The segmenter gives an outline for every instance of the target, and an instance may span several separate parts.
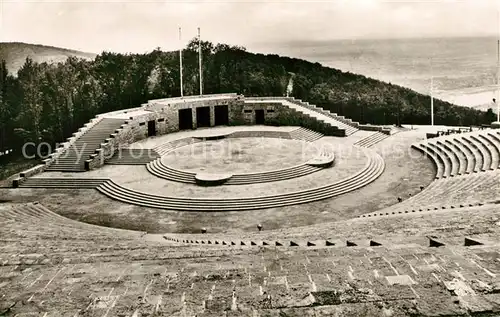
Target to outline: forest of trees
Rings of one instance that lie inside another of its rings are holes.
[[[0,66],[0,152],[11,148],[17,154],[25,142],[47,142],[51,144],[63,141],[96,114],[121,109],[138,106],[150,99],[180,96],[179,74],[179,52],[164,52],[157,49],[147,54],[121,54],[104,52],[91,61],[69,58],[65,63],[51,64],[37,64],[28,58],[16,77],[8,74],[4,60]],[[385,124],[396,124],[399,119],[402,123],[429,124],[430,97],[419,94],[411,90],[350,73],[343,72],[299,59],[246,52],[245,48],[207,42],[202,42],[204,87],[204,94],[234,92],[249,96],[285,96],[289,78],[293,76],[293,96],[346,116],[362,123]],[[449,125],[478,125],[495,121],[495,116],[492,111],[484,112],[435,100],[435,123]],[[184,95],[198,94],[198,43],[194,39],[183,52]]]

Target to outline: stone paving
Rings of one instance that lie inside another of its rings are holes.
[[[220,316],[500,316],[500,243],[499,170],[435,180],[415,195],[367,217],[353,217],[347,220],[258,232],[231,231],[201,234],[151,234],[90,225],[59,216],[40,204],[0,204],[0,316]],[[87,174],[91,178],[108,174],[128,185],[153,188],[160,186],[144,177],[134,178],[143,166],[107,166]],[[400,162],[386,149],[420,136],[424,130],[440,129],[424,127],[418,130],[402,132],[380,141],[372,147],[387,163]],[[345,148],[371,135],[365,131],[359,131],[341,141]],[[458,161],[467,157],[446,147],[443,152],[454,156]],[[378,179],[386,183],[396,168],[396,164]],[[457,174],[472,165],[464,163],[448,170]],[[489,166],[500,157],[497,152],[490,152]],[[54,176],[61,177],[62,173],[44,173],[38,177]],[[322,138],[319,142],[335,142],[336,138]],[[356,200],[356,192],[344,199]],[[486,151],[486,147],[478,148],[476,155]],[[494,151],[496,142],[487,151]],[[69,179],[75,175],[63,174]]]
[[[19,316],[43,315],[48,316],[133,316],[156,315],[179,316],[255,316],[277,315],[286,311],[295,312],[290,316],[302,316],[300,311],[313,311],[321,306],[322,311],[365,314],[367,309],[377,316],[388,310],[393,312],[392,316],[461,315],[475,313],[500,312],[500,271],[498,242],[476,246],[448,245],[437,248],[411,243],[372,247],[363,246],[349,247],[342,245],[307,248],[279,247],[212,246],[174,247],[166,241],[157,241],[132,233],[111,231],[60,219],[35,206],[28,205],[9,210],[2,208],[2,219],[4,223],[16,217],[18,228],[10,226],[9,232],[2,232],[1,238],[3,242],[0,252],[0,276],[2,308],[7,314]],[[58,226],[46,226],[36,218],[51,218]]]

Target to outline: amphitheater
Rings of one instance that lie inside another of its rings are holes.
[[[387,127],[361,124],[302,101],[287,97],[259,98],[230,94],[152,100],[140,107],[97,115],[38,165],[15,176],[7,188],[0,188],[0,316],[253,316],[500,316],[500,129],[433,126]]]

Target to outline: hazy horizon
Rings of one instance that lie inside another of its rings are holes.
[[[493,0],[396,2],[369,0],[299,1],[276,1],[272,2],[254,1],[153,1],[138,2],[132,1],[29,1],[3,0],[0,4],[0,42],[20,42],[60,47],[87,52],[99,53],[103,50],[124,53],[143,53],[159,47],[166,51],[178,49],[197,35],[197,27],[201,27],[202,39],[213,42],[244,46],[251,50],[268,43],[286,43],[292,41],[331,41],[354,40],[429,38],[440,37],[490,37],[499,33],[498,2]],[[182,42],[178,37],[178,27],[182,27]]]
[[[320,40],[291,40],[284,42],[258,42],[252,43],[250,47],[239,43],[233,43],[225,41],[217,42],[211,42],[214,44],[218,43],[232,45],[236,45],[244,47],[250,52],[254,53],[277,54],[273,51],[266,52],[254,50],[266,47],[272,49],[278,46],[287,47],[294,47],[297,45],[305,45],[316,46],[321,43],[346,42],[358,42],[381,41],[406,41],[410,40],[415,41],[423,40],[421,41],[439,39],[445,40],[448,39],[474,39],[472,38],[481,39],[489,39],[500,40],[500,37],[493,35],[484,35],[482,36],[451,36],[443,37],[437,36],[421,37],[377,38],[340,39]],[[113,51],[106,48],[100,51],[83,51],[73,47],[57,46],[43,43],[16,41],[0,41],[0,44],[17,43],[24,44],[37,45],[62,49],[73,51],[78,51],[84,53],[99,54],[104,51],[108,52],[126,54],[141,54],[151,52],[160,46],[152,47],[144,51],[136,52],[123,52]],[[167,50],[162,48],[163,51],[177,51],[178,48]],[[209,41],[211,40],[201,38],[204,41]],[[297,56],[287,56],[292,58]],[[187,41],[196,38],[193,37]]]

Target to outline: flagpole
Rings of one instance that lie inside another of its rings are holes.
[[[432,59],[431,61],[431,79],[430,88],[431,106],[431,126],[434,126],[434,108],[433,91],[433,76]]]
[[[497,122],[500,122],[500,104],[499,100],[500,96],[498,96],[499,92],[499,82],[500,82],[499,78],[500,74],[500,39],[498,39],[497,42],[497,70],[496,87],[497,101],[496,99],[497,111]]]
[[[183,49],[181,37],[181,27],[179,27],[179,40],[180,44],[179,57],[180,65],[179,63],[180,71],[180,94],[182,98],[183,96],[183,72],[182,57],[182,53]]]
[[[500,123],[500,100],[499,102],[500,96],[499,88],[500,78],[500,7],[497,7],[497,23],[498,27],[497,34],[497,62],[496,83],[496,89],[495,93],[496,97],[497,97],[495,102],[497,107],[497,123]]]
[[[201,96],[203,93],[203,87],[202,80],[203,82],[202,71],[202,57],[201,52],[202,54],[201,42],[200,27],[198,27],[198,45],[199,63],[199,91]]]

